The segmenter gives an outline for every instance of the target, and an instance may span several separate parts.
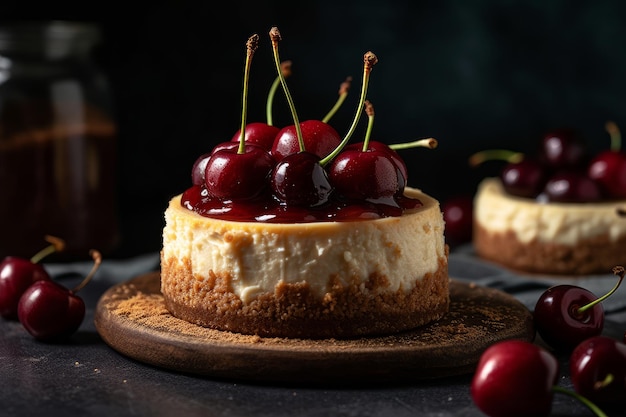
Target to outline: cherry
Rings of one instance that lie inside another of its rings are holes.
[[[45,239],[51,244],[40,251],[29,260],[20,257],[8,256],[0,264],[0,315],[7,319],[14,320],[18,320],[18,305],[20,297],[29,286],[35,282],[43,280],[51,280],[49,274],[39,262],[44,258],[54,252],[64,250],[64,241],[53,236],[46,236]]]
[[[329,178],[337,193],[348,200],[362,200],[391,205],[397,205],[393,197],[397,195],[402,189],[397,167],[386,152],[368,149],[364,151],[360,150],[346,150],[335,158],[329,168]]]
[[[473,400],[477,407],[490,417],[539,416],[548,416],[551,412],[553,396],[553,388],[556,384],[559,374],[559,364],[556,358],[546,350],[529,342],[518,340],[507,340],[490,345],[481,356],[471,382],[470,391]]]
[[[267,151],[258,145],[244,144],[242,140],[238,149],[223,149],[216,152],[207,160],[205,171],[205,186],[209,196],[220,199],[236,201],[251,200],[261,195],[266,189],[270,175],[275,165],[275,161]]]
[[[281,200],[291,205],[313,207],[321,205],[327,202],[333,189],[329,182],[327,173],[319,163],[320,159],[318,155],[306,151],[302,151],[285,156],[276,166],[271,176],[271,186],[276,196]]]
[[[572,352],[569,359],[570,375],[575,391],[600,406],[611,408],[618,407],[623,409],[626,404],[626,344],[610,337],[599,335],[583,340]]]
[[[502,160],[508,163],[502,169],[500,173],[500,177],[503,187],[508,194],[520,197],[529,198],[536,198],[544,188],[547,179],[548,173],[544,164],[535,158],[527,157],[522,153],[504,149],[494,149],[477,152],[470,157],[469,162],[470,166],[476,166],[483,163],[488,160]]]
[[[594,403],[584,396],[575,391],[569,390],[557,385],[560,367],[557,358],[547,351],[539,346],[529,342],[520,340],[504,340],[489,346],[481,355],[470,385],[470,392],[475,405],[486,414],[491,417],[508,416],[506,417],[548,416],[551,412],[554,393],[561,393],[574,398],[586,406],[598,417],[607,417],[605,413]]]
[[[531,158],[525,158],[518,162],[511,162],[504,167],[501,173],[502,184],[506,192],[512,195],[528,198],[534,198],[538,196],[544,188],[546,183],[546,171],[543,165],[536,160]]]
[[[275,138],[281,129],[262,122],[252,122],[245,125],[244,134],[246,143],[253,143],[258,145],[269,151],[271,150]],[[238,130],[231,140],[234,142],[239,142],[242,130]]]
[[[564,202],[568,203],[600,201],[602,198],[602,194],[598,185],[584,173],[579,171],[564,171],[555,174],[549,178],[542,193],[549,202]]]
[[[604,326],[604,310],[601,303],[618,289],[624,277],[624,267],[618,266],[613,269],[614,274],[619,276],[619,280],[612,290],[600,298],[596,297],[593,293],[579,286],[564,284],[552,286],[542,293],[535,306],[533,314],[535,328],[537,332],[547,344],[556,350],[563,351],[570,351],[578,344],[586,339],[600,334]]]
[[[69,290],[53,280],[41,280],[34,283],[24,292],[19,301],[18,308],[18,317],[24,328],[35,338],[42,341],[56,341],[64,339],[73,334],[83,322],[85,314],[85,303],[77,294],[91,279],[97,270],[101,262],[101,256],[99,252],[91,249],[90,254],[94,261],[94,266],[90,272],[76,288]]]
[[[573,129],[567,128],[561,128],[549,131],[542,138],[538,155],[541,162],[555,170],[575,168],[579,168],[586,164],[588,159],[588,151],[579,133]]]
[[[607,195],[612,198],[621,199],[626,198],[626,152],[621,151],[621,135],[617,126],[612,122],[607,122],[606,128],[610,135],[611,139],[611,148],[596,155],[591,161],[587,170],[587,175],[593,180],[598,183]]]
[[[444,202],[441,207],[445,224],[445,235],[448,242],[451,246],[457,246],[461,244],[470,242],[472,240],[473,224],[473,196],[464,194],[451,197]]]
[[[307,120],[299,124],[304,143],[304,148],[308,151],[317,155],[321,158],[323,158],[330,154],[341,142],[341,138],[339,134],[331,125],[319,120]],[[294,125],[290,125],[282,128],[276,135],[272,146],[271,153],[274,158],[278,161],[288,155],[300,151],[298,136],[298,131]]]

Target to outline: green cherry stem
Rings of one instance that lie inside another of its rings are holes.
[[[45,235],[45,240],[51,244],[41,250],[31,257],[30,261],[33,263],[37,263],[47,256],[55,252],[60,252],[64,250],[65,246],[65,242],[61,239],[57,237],[49,235]]]
[[[588,408],[598,417],[608,417],[598,406],[591,401],[585,397],[573,391],[564,388],[560,386],[553,386],[552,389],[554,392],[564,394],[574,398],[580,402]]]
[[[272,27],[269,33],[271,39],[274,59],[279,78],[281,83],[292,114],[297,137],[299,144],[300,151],[305,151],[305,147],[301,128],[298,116],[296,111],[294,102],[287,85],[285,78],[282,73],[280,65],[280,61],[278,49],[278,43],[282,38],[279,29],[276,27]]]
[[[621,284],[623,280],[626,273],[623,266],[615,266],[612,270],[615,275],[620,277],[616,284],[611,290],[601,297],[577,309],[578,312],[582,313],[607,299],[610,296],[616,291]]]
[[[394,144],[389,145],[390,148],[394,150],[406,149],[418,147],[425,147],[430,149],[434,149],[438,147],[438,141],[434,138],[430,137],[426,138],[420,139],[410,142]]]
[[[473,167],[477,166],[489,160],[500,160],[513,163],[520,162],[524,157],[523,153],[505,149],[493,149],[491,150],[486,150],[477,152],[470,156],[469,161],[469,165]]]
[[[97,271],[102,261],[101,253],[93,248],[89,253],[94,261],[92,268],[88,274],[72,291],[74,294],[80,290],[90,281]]]
[[[431,149],[438,147],[438,141],[433,138],[425,138],[409,142],[388,145],[392,150],[407,149],[418,147],[425,147]],[[365,112],[368,118],[368,124],[363,144],[362,151],[366,151],[369,147],[369,143],[374,122],[375,116],[375,112],[373,104],[369,100],[365,100]]]
[[[319,162],[323,167],[330,162],[333,158],[337,156],[349,141],[356,128],[365,105],[365,98],[366,98],[370,75],[373,67],[378,61],[378,59],[374,53],[369,51],[364,54],[364,60],[363,77],[358,108],[356,112],[351,126],[339,145],[328,155]]]
[[[322,122],[327,123],[335,114],[342,105],[348,95],[351,86],[352,78],[353,77],[349,76],[341,83],[338,93],[338,98],[334,105],[331,109],[325,116],[322,120]]]
[[[255,52],[258,48],[259,40],[258,34],[253,34],[248,39],[246,43],[247,52],[246,57],[244,74],[243,85],[243,89],[242,106],[240,136],[239,145],[237,153],[241,154],[245,153],[245,130],[247,115],[247,106],[248,94],[249,76],[252,58]]]
[[[266,122],[269,126],[273,126],[273,101],[278,87],[281,83],[279,75],[274,80],[269,90],[266,105]],[[286,60],[288,61],[283,61],[280,65],[280,73],[286,78],[290,76],[291,74],[292,61]]]
[[[621,133],[617,125],[613,121],[608,121],[605,125],[606,130],[610,136],[611,143],[610,148],[613,151],[619,151],[621,148]]]

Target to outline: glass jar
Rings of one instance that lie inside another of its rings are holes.
[[[51,259],[89,259],[89,249],[98,249],[104,256],[115,248],[119,239],[116,194],[116,126],[112,112],[112,102],[106,79],[93,58],[94,48],[101,39],[98,27],[89,23],[53,21],[0,24],[0,258],[10,254],[29,258],[46,246],[45,235],[52,235],[65,240],[66,249]]]

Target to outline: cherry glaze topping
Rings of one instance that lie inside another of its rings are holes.
[[[370,202],[350,202],[342,201],[337,198],[332,198],[325,204],[318,207],[301,207],[288,205],[269,195],[265,194],[258,198],[241,203],[225,200],[211,199],[203,185],[194,185],[183,192],[181,199],[182,206],[203,216],[223,220],[245,222],[288,223],[302,223],[340,221],[359,221],[400,216],[407,210],[415,209],[424,206],[419,199],[405,196],[395,196],[397,207],[386,204],[378,204]]]

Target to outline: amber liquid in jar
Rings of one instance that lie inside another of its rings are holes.
[[[86,45],[81,44],[79,49],[72,49],[74,42],[86,40],[83,26],[69,25],[46,30],[45,37],[56,36],[56,41],[70,44],[56,56],[51,57],[36,45],[20,43],[26,29],[33,36],[40,35],[33,26],[10,33],[9,53],[2,55],[8,44],[1,41],[5,35],[0,28],[0,258],[11,255],[29,258],[48,244],[44,238],[49,234],[65,240],[66,248],[51,259],[64,260],[89,259],[89,249],[96,249],[105,254],[113,251],[119,241],[116,194],[116,127],[108,109],[106,90],[102,90],[97,73],[86,58]]]

